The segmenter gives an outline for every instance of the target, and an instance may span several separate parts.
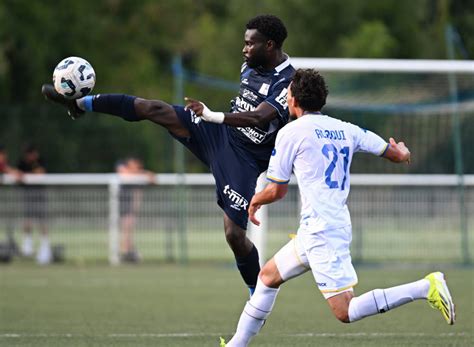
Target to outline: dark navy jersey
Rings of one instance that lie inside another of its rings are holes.
[[[231,112],[245,112],[254,111],[261,102],[266,102],[277,110],[277,117],[263,127],[228,127],[230,141],[237,146],[245,148],[253,153],[256,159],[268,162],[272,150],[273,150],[277,131],[284,126],[288,121],[289,116],[287,104],[287,89],[296,70],[291,66],[289,59],[287,59],[271,71],[265,71],[248,67],[246,63],[243,64],[241,71],[239,95],[232,102],[232,107]]]

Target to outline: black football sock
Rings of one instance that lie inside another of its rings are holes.
[[[258,273],[260,272],[259,257],[257,248],[253,245],[252,249],[247,256],[241,257],[235,257],[237,266],[240,272],[242,277],[249,288],[251,294],[253,294],[257,281],[258,277]]]
[[[98,94],[96,95],[86,96],[84,99],[83,105],[86,111],[91,111],[110,114],[120,117],[127,121],[139,121],[140,119],[137,115],[135,109],[134,102],[137,97],[123,94]]]

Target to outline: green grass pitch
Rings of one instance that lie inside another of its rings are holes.
[[[12,264],[0,266],[0,346],[218,346],[219,335],[229,338],[234,330],[242,308],[247,298],[247,292],[235,268],[231,265],[204,264],[183,266],[158,263],[116,267],[72,264],[41,267],[26,261],[17,261]],[[253,346],[473,346],[473,284],[474,272],[472,268],[451,267],[444,269],[457,307],[457,324],[449,327],[439,313],[422,301],[418,301],[387,313],[352,324],[339,323],[331,314],[324,300],[316,288],[311,275],[307,274],[284,285],[279,296],[273,313],[259,336],[252,342]],[[359,294],[377,287],[386,287],[418,279],[433,269],[421,268],[406,269],[391,267],[378,268],[358,267],[359,283],[355,290]]]

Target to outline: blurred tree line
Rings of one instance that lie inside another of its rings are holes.
[[[111,172],[116,159],[133,154],[142,157],[149,168],[161,172],[173,172],[173,139],[161,128],[146,122],[128,123],[109,116],[90,114],[77,121],[70,120],[63,110],[44,101],[40,93],[41,84],[51,81],[52,71],[59,61],[68,56],[82,56],[91,62],[97,73],[96,92],[126,93],[149,98],[159,98],[169,102],[174,102],[171,62],[174,56],[181,55],[187,69],[237,82],[242,61],[243,36],[248,19],[262,13],[277,14],[285,23],[290,34],[283,48],[290,56],[446,59],[445,26],[451,22],[458,31],[468,53],[474,51],[474,2],[467,0],[318,0],[259,0],[245,1],[197,0],[92,0],[75,1],[55,0],[1,0],[0,5],[0,78],[1,114],[0,143],[5,144],[14,163],[24,142],[33,142],[41,149],[50,172]],[[193,83],[186,83],[186,94],[203,100],[213,109],[226,110],[236,91],[221,91]],[[188,172],[206,170],[190,155],[186,156]]]

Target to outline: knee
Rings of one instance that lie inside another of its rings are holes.
[[[161,101],[157,100],[149,100],[145,99],[137,98],[135,102],[137,113],[143,118],[151,120],[154,120],[163,115],[170,110],[171,106]]]
[[[260,270],[259,277],[265,286],[273,288],[278,288],[283,282],[283,281],[279,275],[278,273],[278,276],[275,270],[270,268],[266,265]]]
[[[226,240],[229,245],[234,251],[239,249],[243,247],[245,244],[245,234],[242,233],[235,229],[231,227],[225,229],[225,234]]]
[[[351,291],[347,291],[332,297],[327,300],[335,317],[340,321],[344,323],[350,323],[349,312],[349,308],[350,302],[353,298],[353,294]]]
[[[343,323],[350,323],[350,321],[348,311],[346,308],[345,310],[343,310],[335,311],[334,314],[337,319]]]
[[[270,285],[273,281],[272,271],[271,271],[265,266],[260,270],[259,277],[263,283],[267,286],[271,286]]]

